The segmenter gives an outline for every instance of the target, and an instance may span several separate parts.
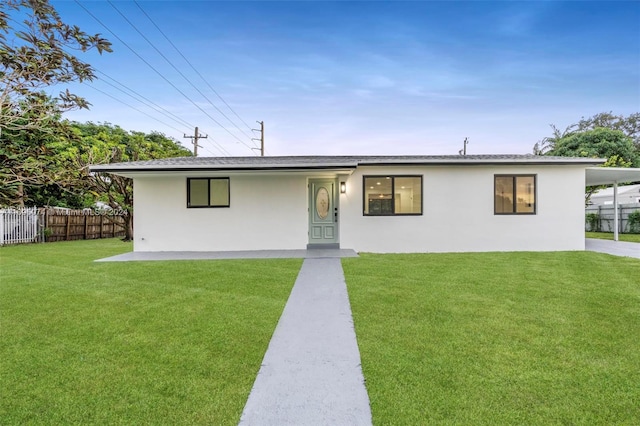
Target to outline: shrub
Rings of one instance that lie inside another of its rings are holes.
[[[635,210],[628,215],[628,225],[629,233],[640,234],[640,210]]]
[[[588,226],[588,231],[593,232],[600,232],[600,215],[597,213],[587,213],[586,216],[586,222]]]

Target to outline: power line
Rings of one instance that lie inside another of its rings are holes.
[[[179,132],[183,131],[179,129],[162,121],[155,117],[117,98],[107,92],[97,88],[97,87],[90,85],[87,86],[115,100],[120,103],[141,113],[159,122],[164,125],[173,129]]]
[[[213,156],[216,156],[216,154],[215,154],[206,147],[204,146],[202,146],[203,149]]]
[[[229,109],[247,128],[247,129],[251,130],[251,128],[221,96],[202,75],[185,56],[153,20],[140,5],[137,0],[133,0],[136,5],[149,20],[171,45],[192,69],[203,81],[209,88]]]
[[[212,138],[208,138],[215,144],[212,144],[212,147],[215,147],[219,151],[225,156],[232,156],[230,152],[227,150],[219,143],[214,139]],[[203,146],[204,149],[208,151],[213,155],[215,155],[215,154]]]
[[[241,131],[235,123],[211,101],[189,78],[184,75],[181,70],[170,61],[163,52],[154,45],[124,14],[114,5],[112,1],[108,0],[107,1],[112,7],[146,42],[178,73],[212,106],[221,114],[233,125]],[[243,141],[227,129],[220,123],[212,117],[209,117],[213,120],[225,130],[229,134],[240,142],[246,145]],[[251,139],[248,135],[244,135],[250,139]],[[248,144],[247,147],[252,148]]]
[[[209,135],[208,140],[212,141],[212,148],[214,148],[218,150],[224,156],[232,156],[232,154],[222,146],[219,142],[214,139]],[[217,156],[213,152],[208,149],[204,145],[200,145],[200,148],[201,147],[207,151],[212,155]]]
[[[180,124],[184,123],[187,127],[191,128],[196,127],[183,120],[156,104],[137,92],[109,76],[104,72],[96,70],[96,71],[134,93],[142,98],[147,100],[150,103],[172,115],[179,120],[173,119]],[[113,99],[146,115],[168,126],[167,124],[143,112],[103,91],[92,86],[93,88],[102,93],[106,94]],[[131,97],[135,100],[148,106],[147,104],[134,97],[130,94],[105,80],[101,80],[105,83],[111,86],[125,94]],[[218,142],[211,138],[213,144],[219,145],[219,147],[215,146],[222,154],[224,156],[232,156],[229,152],[221,146]],[[214,153],[205,146],[198,145],[215,157],[217,155]],[[183,133],[184,134],[185,132],[169,125],[173,129]],[[162,112],[155,110],[158,112],[162,114]]]
[[[162,114],[170,118],[170,116],[176,117],[173,120],[190,128],[195,127],[179,117],[162,107],[156,104],[144,96],[100,70],[95,69],[96,72],[111,80],[125,89],[145,100],[150,104],[167,113],[168,114]],[[128,107],[133,109],[170,128],[183,133],[183,131],[166,123],[131,105],[94,86],[89,85],[87,86],[103,94]],[[111,86],[125,94],[131,97],[135,100],[144,104],[149,107],[149,105],[141,101],[130,94],[105,80],[101,80],[105,83]],[[223,155],[232,156],[225,148],[212,138],[210,139],[219,146],[213,146],[218,149]],[[7,19],[20,26],[27,31],[30,30],[22,23],[12,18]],[[207,146],[199,146],[213,156],[217,155],[206,147]],[[156,109],[157,112],[161,112]]]
[[[94,86],[87,86],[111,98],[120,103],[141,113],[160,123],[177,131],[184,133],[184,131],[177,128],[168,124],[133,106]],[[211,138],[211,139],[214,144],[213,146],[221,152],[223,156],[231,156],[231,154],[218,142]],[[210,153],[211,155],[216,156],[211,150],[204,146],[200,145],[203,149]]]
[[[79,6],[88,14],[108,31],[124,45],[141,60],[177,91],[188,100],[197,108],[203,113],[219,125],[228,132],[228,130],[222,126],[219,122],[204,110],[188,96],[147,61],[123,40],[116,34],[105,24],[85,7],[77,0],[74,2]],[[252,148],[244,142],[240,141],[242,143],[250,149]]]
[[[101,71],[96,69],[96,72],[108,78],[146,101],[144,102],[111,83],[105,80],[100,80],[104,83],[112,87],[148,107],[152,108],[159,113],[166,116],[181,125],[186,125],[186,127],[191,128],[195,127],[184,120],[135,91],[112,77]],[[88,86],[95,90],[106,95],[128,107],[129,107],[177,131],[184,133],[184,131],[169,125],[162,121],[138,109],[115,97],[110,94],[103,91],[94,86]],[[230,156],[231,154],[220,145],[219,151],[224,155]],[[204,146],[200,146],[212,155],[217,155]],[[218,142],[212,139],[215,144],[219,144]],[[162,112],[163,110],[166,114]]]
[[[137,92],[123,83],[110,76],[104,72],[94,68],[95,72],[103,76],[122,87],[119,87],[103,79],[101,81],[139,102],[161,114],[171,119],[180,125],[183,125],[192,129],[194,126],[161,106],[152,101],[143,95]],[[136,96],[143,99],[143,100],[136,98]],[[130,94],[126,91],[132,92]],[[127,91],[123,90],[124,87]]]
[[[98,73],[120,85],[134,94],[129,93],[121,88],[110,82],[106,80],[102,80],[102,82],[118,90],[126,95],[150,108],[172,120],[181,125],[191,128],[195,127],[194,126],[162,107],[156,104],[152,101],[142,95],[101,71],[96,70]],[[142,99],[142,100],[135,97],[137,96]]]

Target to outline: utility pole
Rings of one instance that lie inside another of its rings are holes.
[[[192,139],[192,143],[194,146],[193,153],[194,151],[194,156],[197,157],[198,141],[200,139],[204,139],[208,138],[208,135],[204,135],[204,136],[199,134],[198,127],[195,127],[195,131],[193,136],[189,136],[185,134],[183,138],[187,138]]]
[[[261,144],[260,150],[261,154],[261,156],[264,156],[264,151],[265,153],[264,146],[264,121],[255,121],[260,125],[260,129],[250,129],[253,131],[260,131],[261,135],[259,139],[257,138],[252,138],[253,142],[254,141],[260,140]],[[253,148],[251,149],[258,150],[258,148],[257,148]]]
[[[461,155],[466,156],[467,152],[467,146],[469,142],[468,141],[468,137],[465,137],[463,144],[464,144],[463,148],[464,149],[459,151],[459,155]]]

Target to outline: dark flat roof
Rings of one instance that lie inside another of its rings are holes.
[[[355,156],[281,156],[217,157],[179,157],[154,160],[117,163],[90,166],[91,171],[100,172],[118,172],[187,171],[244,170],[296,170],[319,169],[353,169],[359,166],[374,165],[529,165],[598,165],[604,163],[605,159],[543,156],[528,154],[526,155],[437,155]]]

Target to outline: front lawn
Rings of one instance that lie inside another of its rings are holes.
[[[640,260],[586,252],[562,252],[558,253],[515,253],[384,255],[361,254],[360,258],[343,260],[364,372],[375,424],[471,424],[475,425],[514,424],[640,424]]]
[[[2,247],[0,253],[0,424],[237,424],[270,339],[301,265],[301,260],[250,260],[96,263],[92,260],[132,250],[131,246],[115,239]]]
[[[613,233],[599,232],[586,232],[586,238],[602,239],[609,240],[613,240],[614,238]],[[640,234],[625,234],[619,233],[619,241],[623,241],[630,242],[640,243]]]

